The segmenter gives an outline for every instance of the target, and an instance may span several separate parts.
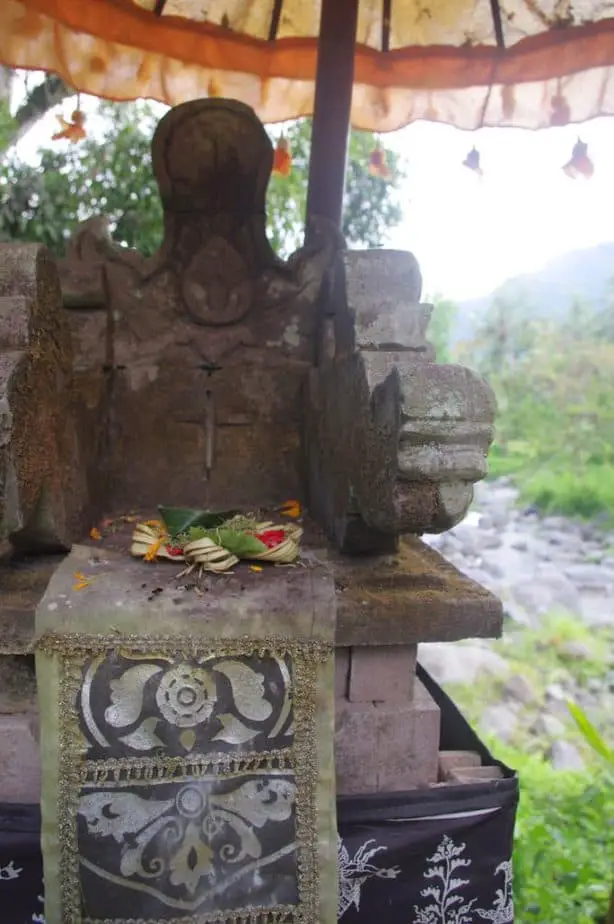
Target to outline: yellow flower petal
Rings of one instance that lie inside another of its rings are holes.
[[[164,542],[164,538],[161,537],[154,542],[149,548],[144,557],[144,561],[151,562],[155,560],[158,554],[158,553]]]
[[[250,567],[249,565],[249,570],[254,573],[259,573],[263,571],[263,567],[255,565],[251,565]]]
[[[90,531],[89,535],[92,540],[94,540],[98,541],[102,539],[102,535],[100,531],[97,527],[93,527]]]

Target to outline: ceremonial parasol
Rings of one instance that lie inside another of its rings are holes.
[[[10,66],[50,70],[80,91],[113,99],[153,98],[171,105],[207,95],[227,96],[248,103],[266,123],[314,115],[308,210],[340,220],[348,126],[380,132],[392,131],[418,119],[445,122],[467,130],[489,125],[538,128],[614,114],[614,0],[571,0],[0,0],[0,61]]]

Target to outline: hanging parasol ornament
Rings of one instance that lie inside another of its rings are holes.
[[[582,177],[589,180],[594,175],[594,167],[593,163],[588,155],[588,145],[579,138],[573,147],[571,159],[562,167],[565,174],[572,179]]]
[[[481,166],[480,153],[474,146],[471,151],[467,155],[463,163],[463,165],[477,175],[481,177],[483,176],[483,171]]]
[[[351,120],[355,127],[375,131],[391,131],[422,118],[474,129],[487,124],[534,128],[614,114],[614,2],[587,0],[581,4],[555,3],[550,0],[412,0],[334,0],[329,18],[346,25],[355,54]],[[115,99],[154,98],[170,105],[215,94],[247,102],[266,123],[313,114],[319,37],[324,39],[325,13],[314,0],[30,0],[0,0],[0,60],[6,65],[54,71],[80,91]],[[342,58],[347,37],[336,31],[338,55]]]

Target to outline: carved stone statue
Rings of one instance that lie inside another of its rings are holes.
[[[303,388],[312,360],[317,317],[316,303],[326,277],[344,240],[323,220],[316,220],[307,244],[286,263],[275,257],[265,233],[265,193],[272,166],[272,146],[263,127],[248,106],[215,98],[175,107],[160,122],[153,141],[153,164],[164,208],[164,241],[151,260],[111,243],[106,226],[96,218],[80,227],[60,268],[66,305],[70,312],[84,390],[103,392],[101,369],[105,367],[110,433],[105,464],[113,478],[117,502],[149,506],[172,497],[188,504],[254,505],[302,495]]]

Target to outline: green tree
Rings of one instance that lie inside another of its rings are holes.
[[[11,148],[52,108],[64,100],[76,94],[75,90],[54,74],[45,74],[39,83],[26,80],[29,85],[26,90],[25,97],[20,103],[13,115],[10,114],[12,93],[19,73],[25,73],[9,68],[0,66],[0,157]]]
[[[42,149],[40,168],[24,164],[11,152],[0,165],[0,239],[40,241],[58,255],[78,223],[93,215],[104,213],[110,220],[113,238],[148,255],[158,248],[162,233],[162,212],[151,164],[150,145],[156,119],[149,104],[140,102],[129,104],[100,103],[104,126],[98,137],[91,136],[75,147],[52,146]],[[369,156],[374,144],[373,135],[353,134],[351,141],[344,230],[351,245],[376,246],[381,243],[386,231],[401,219],[402,211],[396,198],[395,185],[401,177],[395,154],[387,154],[392,173],[390,181],[372,177],[368,173]],[[289,178],[272,177],[267,198],[268,232],[274,247],[282,254],[287,254],[301,244],[306,196],[310,125],[306,120],[291,126],[286,135],[293,153],[293,168]]]
[[[452,329],[458,313],[458,306],[450,300],[444,298],[440,295],[436,295],[432,297],[433,310],[427,334],[428,340],[435,346],[436,358],[439,363],[448,363],[453,362],[452,351]]]

